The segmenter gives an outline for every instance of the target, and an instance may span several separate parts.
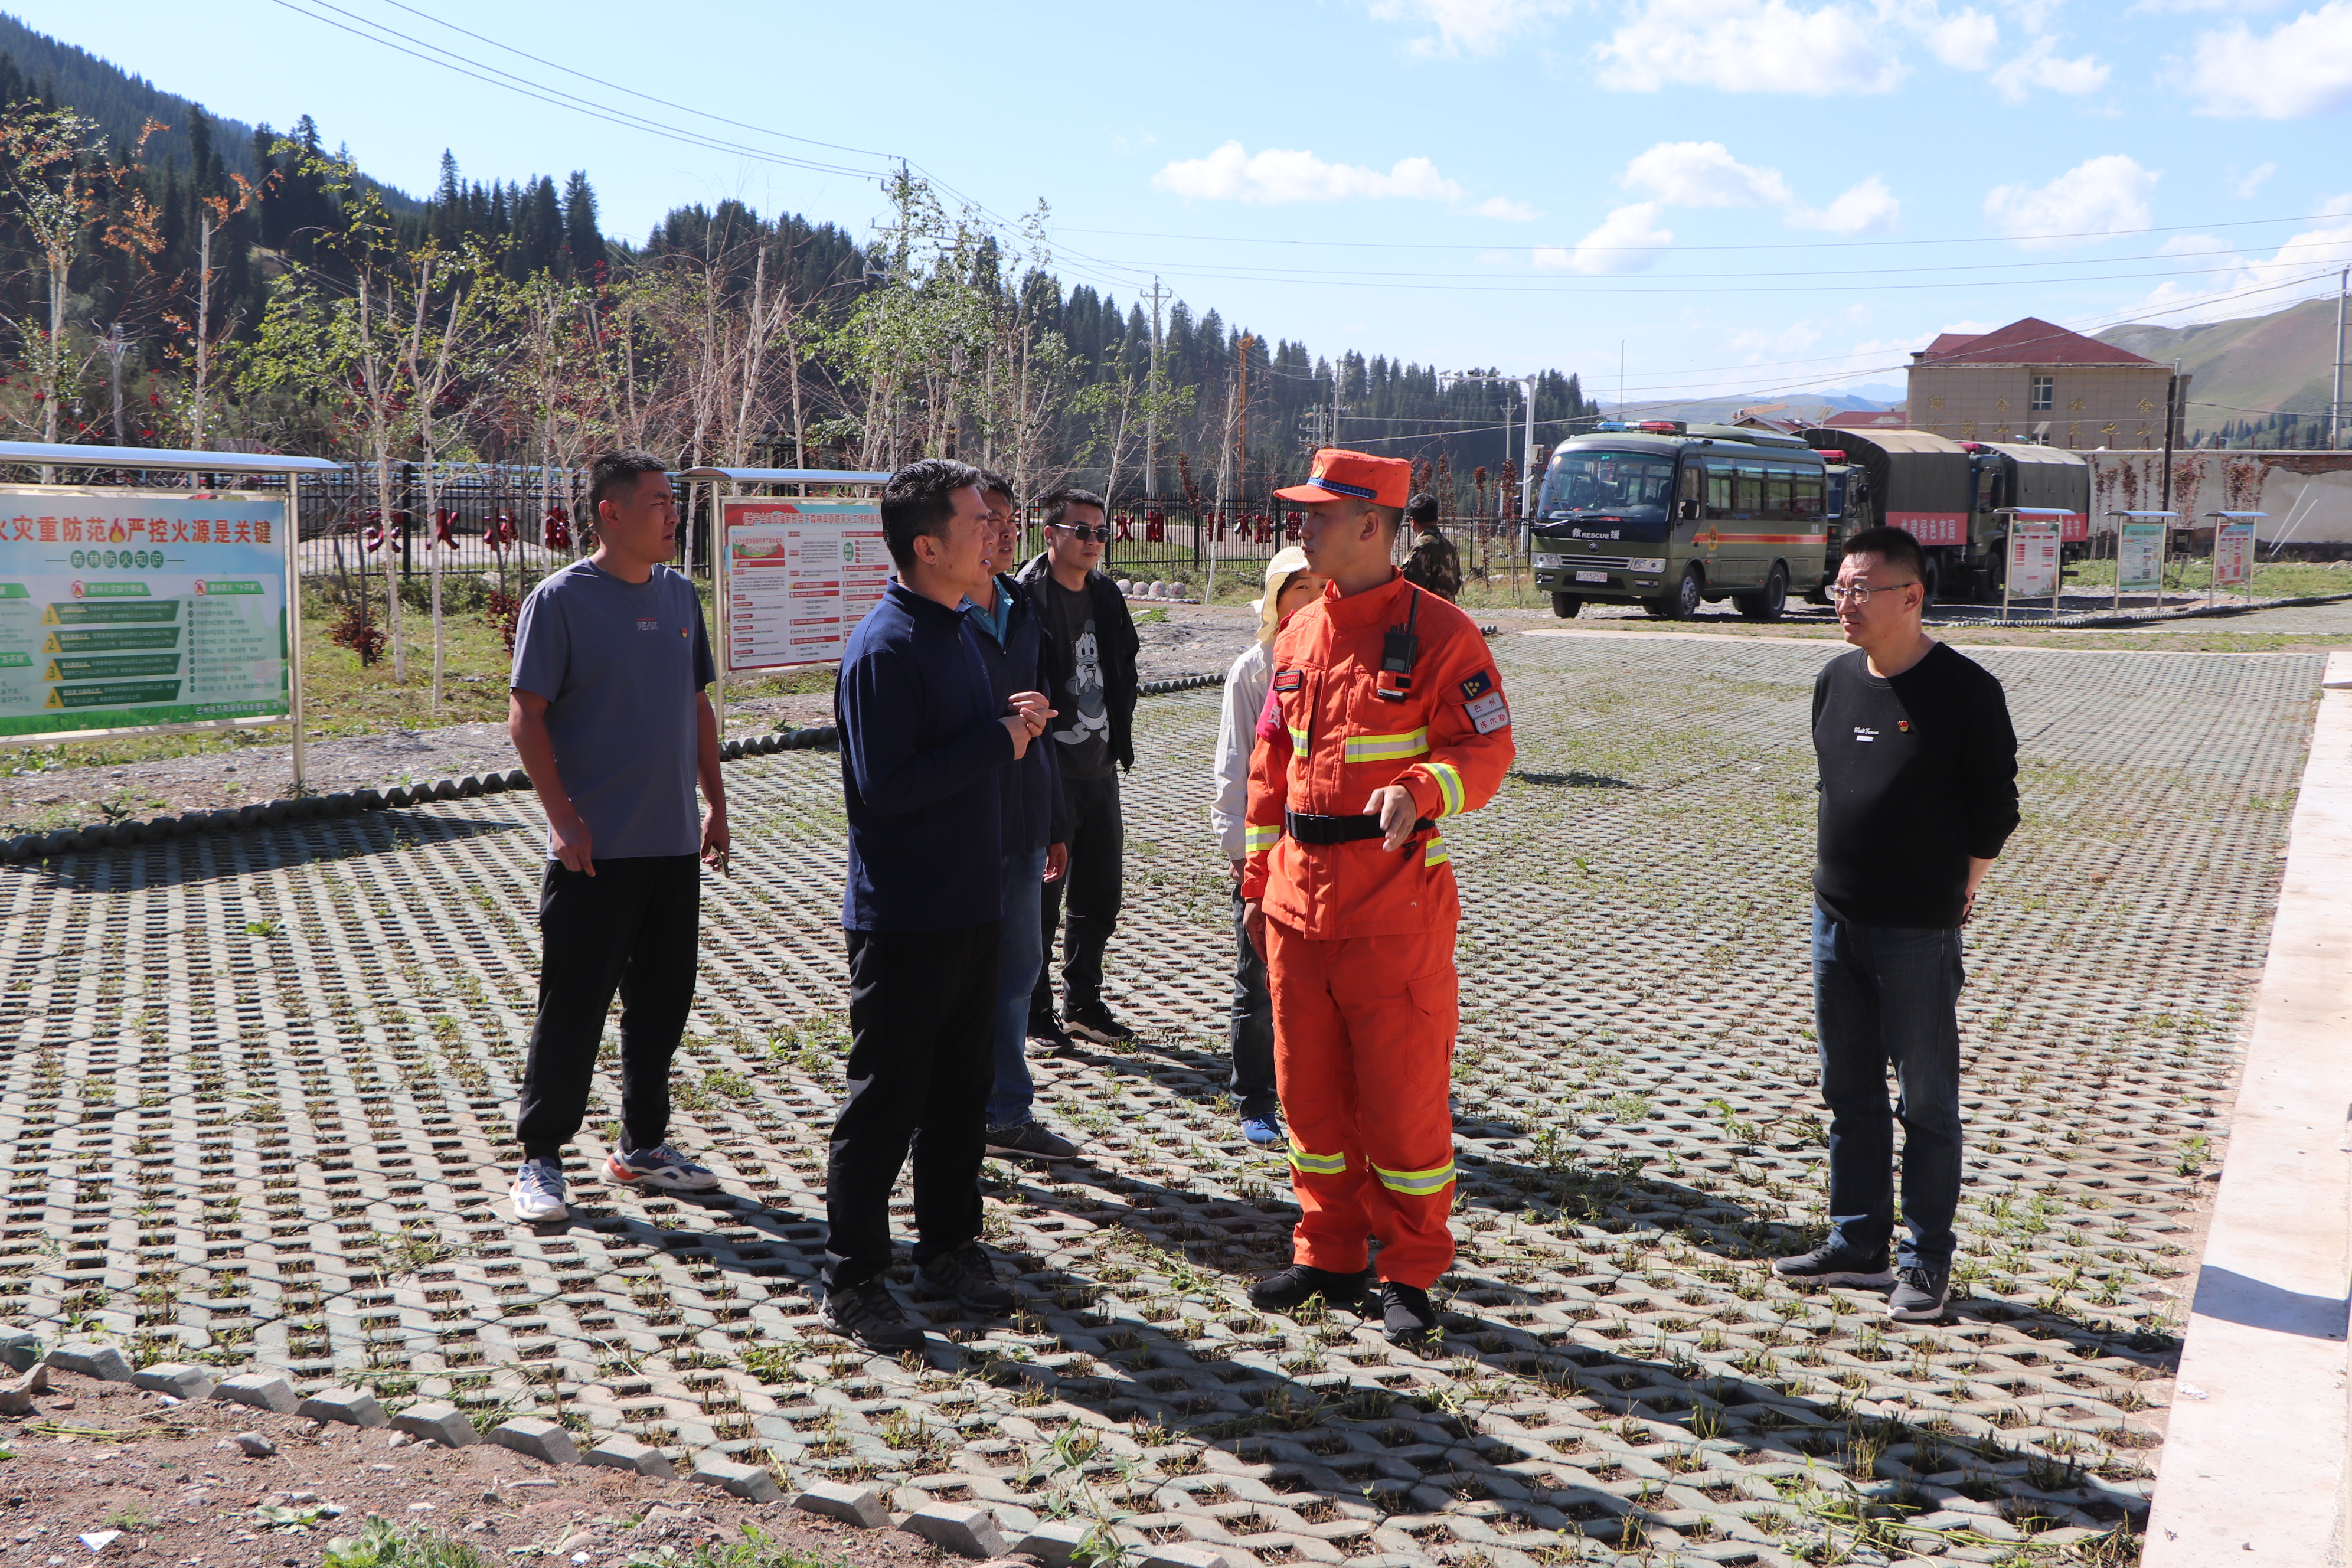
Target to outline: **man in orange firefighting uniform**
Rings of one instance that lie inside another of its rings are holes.
[[[1351,1306],[1366,1294],[1369,1240],[1376,1236],[1383,1328],[1392,1343],[1423,1346],[1438,1331],[1428,1292],[1454,1256],[1448,1220],[1455,1179],[1448,1085],[1458,1005],[1454,949],[1460,903],[1439,825],[1491,799],[1515,756],[1507,705],[1484,638],[1464,611],[1404,580],[1391,563],[1412,472],[1404,460],[1325,448],[1306,484],[1276,492],[1307,510],[1299,542],[1314,569],[1331,579],[1321,599],[1296,613],[1274,643],[1272,685],[1253,760],[1246,817],[1245,919],[1267,963],[1275,1026],[1277,1087],[1289,1132],[1293,1185],[1301,1209],[1292,1265],[1253,1287],[1255,1306],[1287,1311],[1314,1296]]]

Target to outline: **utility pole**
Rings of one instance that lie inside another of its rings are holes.
[[[1340,446],[1339,435],[1341,362],[1334,360],[1332,367],[1333,391],[1330,434],[1328,445],[1335,448]]]
[[[2172,505],[2172,479],[2174,435],[2178,415],[2178,398],[2179,362],[2176,360],[2173,372],[2168,379],[2166,405],[2167,420],[2163,450],[2160,510],[2170,512]]]
[[[1521,514],[1523,521],[1532,518],[1535,493],[1539,479],[1535,468],[1534,451],[1535,404],[1538,378],[1533,374],[1523,380],[1526,404],[1522,457]]]
[[[1160,365],[1161,341],[1161,312],[1163,291],[1159,279],[1155,274],[1152,289],[1153,307],[1147,399],[1147,479],[1145,488],[1147,499],[1157,493],[1156,413],[1160,381]]]
[[[2337,304],[2334,361],[2334,384],[2330,413],[2329,445],[2331,449],[2339,448],[2344,406],[2344,392],[2346,301],[2347,283],[2352,283],[2352,268],[2347,268],[2339,273],[2339,292]]]

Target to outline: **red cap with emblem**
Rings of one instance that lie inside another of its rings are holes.
[[[1309,478],[1301,485],[1276,490],[1276,494],[1283,500],[1306,503],[1351,497],[1402,510],[1410,497],[1412,465],[1403,458],[1374,456],[1347,449],[1325,448],[1316,452]]]

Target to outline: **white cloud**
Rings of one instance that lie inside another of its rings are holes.
[[[1851,235],[1891,227],[1899,213],[1899,202],[1881,179],[1873,174],[1836,197],[1824,208],[1815,209],[1801,204],[1779,170],[1741,163],[1722,142],[1658,142],[1632,159],[1620,178],[1620,184],[1663,207],[1779,207],[1789,226]]]
[[[1234,201],[1265,205],[1391,198],[1456,201],[1464,195],[1458,184],[1443,176],[1427,157],[1402,158],[1386,173],[1361,166],[1328,163],[1308,151],[1267,149],[1251,155],[1239,141],[1229,141],[1204,158],[1171,161],[1153,176],[1153,186],[1190,199]]]
[[[1929,51],[1943,64],[1960,70],[1982,71],[1993,64],[1999,42],[1999,26],[1995,18],[1970,6],[1949,17],[1936,16],[1924,19],[1919,30]]]
[[[1657,202],[1643,202],[1615,208],[1572,249],[1559,247],[1537,247],[1532,258],[1538,268],[1572,270],[1589,275],[1622,274],[1645,270],[1656,264],[1674,237],[1670,231],[1654,227],[1662,209]]]
[[[1492,55],[1507,43],[1573,9],[1572,0],[1375,0],[1370,10],[1375,18],[1387,21],[1409,21],[1426,25],[1434,30],[1412,40],[1408,47],[1412,53],[1427,58]]]
[[[1629,18],[1594,49],[1601,86],[1619,90],[1654,91],[1671,86],[1704,86],[1725,91],[1790,92],[1817,97],[1893,90],[1906,72],[1897,52],[1872,36],[1877,17],[1857,5],[1836,0],[1809,12],[1781,0],[1644,0],[1630,8]]]
[[[1788,205],[1795,199],[1778,171],[1741,164],[1720,142],[1659,142],[1632,159],[1619,182],[1628,188],[1652,196],[1664,204],[1690,207],[1719,207]]]
[[[2231,195],[2241,200],[2251,199],[2269,178],[2276,173],[2278,165],[2275,162],[2265,162],[2241,177],[2233,174],[2226,181],[2226,188]]]
[[[2223,117],[2281,120],[2310,117],[2335,109],[2352,97],[2352,0],[2329,0],[2259,36],[2242,18],[2197,37],[2183,61],[2173,62],[2170,78],[2185,83],[2200,113]]]
[[[1466,210],[1472,216],[1514,222],[1531,222],[1541,215],[1530,203],[1496,196],[1478,203]]]
[[[2021,56],[1992,71],[1990,79],[1998,94],[2011,103],[2023,102],[2036,88],[2073,96],[2082,96],[2100,89],[2110,78],[2110,68],[2089,54],[2069,59],[2059,58],[2050,38],[2037,37]]]
[[[1842,235],[1855,235],[1880,232],[1892,228],[1899,216],[1900,202],[1878,176],[1873,175],[1843,192],[1822,210],[1792,206],[1785,218],[1790,226],[1822,230]]]
[[[1985,197],[1984,209],[1995,230],[2030,248],[2051,248],[2084,241],[2056,237],[2107,231],[2147,228],[2151,220],[2148,200],[2160,175],[2144,168],[2126,154],[2111,154],[2089,159],[2042,185],[2009,184],[1993,187]]]
[[[2176,325],[2238,319],[2273,312],[2301,299],[2333,294],[2336,270],[2352,247],[2352,194],[2326,199],[2321,205],[2323,222],[2289,238],[2271,256],[2260,258],[2210,257],[2200,265],[2220,268],[2186,282],[2168,280],[2141,302],[2147,310],[2164,310],[2163,323]],[[2215,237],[2180,237],[2165,248],[2224,250],[2229,243]]]

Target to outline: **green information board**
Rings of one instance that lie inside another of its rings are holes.
[[[0,489],[0,736],[78,733],[281,718],[289,715],[285,504],[267,496],[26,487]]]

